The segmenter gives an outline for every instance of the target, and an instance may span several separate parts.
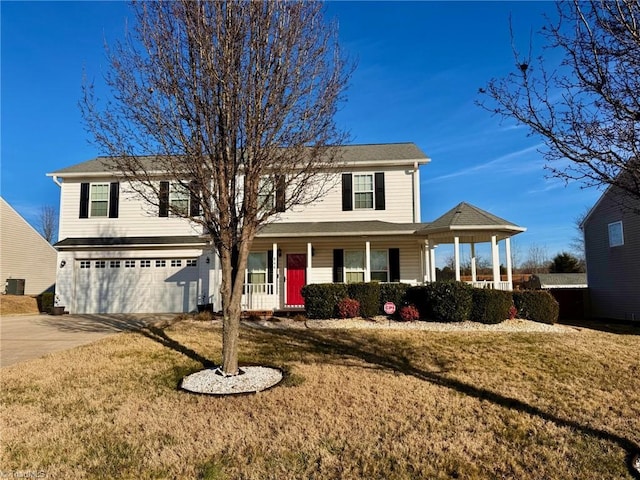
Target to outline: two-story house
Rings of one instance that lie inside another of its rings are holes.
[[[431,160],[413,143],[343,146],[341,168],[334,186],[319,202],[284,212],[260,231],[254,241],[246,269],[243,305],[245,309],[275,310],[300,308],[305,305],[300,288],[310,283],[381,281],[416,284],[435,279],[435,247],[440,243],[454,243],[458,260],[460,242],[492,241],[493,257],[499,267],[498,241],[505,240],[508,255],[509,237],[525,230],[468,204],[460,204],[431,224],[420,222],[420,167]],[[212,304],[214,309],[219,309],[220,266],[218,257],[199,228],[185,219],[171,216],[162,205],[173,204],[189,211],[190,199],[159,176],[160,189],[166,196],[160,207],[150,206],[133,193],[116,173],[105,165],[104,159],[98,158],[48,174],[61,188],[60,221],[58,252],[57,295],[71,313],[183,312],[195,310],[198,304]],[[501,283],[499,268],[494,288],[511,289],[510,280]]]

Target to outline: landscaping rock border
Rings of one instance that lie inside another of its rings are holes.
[[[252,393],[256,393],[271,388],[276,385],[282,380],[284,376],[282,371],[276,368],[259,366],[247,366],[240,368],[240,372],[238,375],[228,376],[224,375],[219,368],[212,368],[199,371],[183,378],[180,385],[180,389],[193,393],[212,395],[232,395]]]

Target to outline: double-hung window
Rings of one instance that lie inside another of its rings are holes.
[[[188,190],[185,186],[180,183],[172,183],[169,197],[169,201],[171,206],[172,211],[177,213],[181,215],[188,215],[189,211],[189,204],[190,194]]]
[[[371,278],[372,281],[387,282],[389,281],[389,273],[388,250],[372,250],[370,254]]]
[[[257,196],[259,210],[264,211],[269,211],[273,209],[275,202],[274,188],[273,181],[268,177],[263,177],[260,181],[259,185],[258,198]]]
[[[364,251],[345,251],[344,254],[345,279],[347,283],[353,283],[364,282],[365,274],[365,255]]]
[[[267,280],[267,252],[256,252],[249,254],[247,266],[247,283],[252,284],[266,284]]]
[[[90,192],[90,213],[91,217],[107,217],[109,209],[108,210],[109,198],[109,186],[108,182],[103,184],[92,184]]]
[[[354,175],[353,178],[354,200],[354,209],[373,209],[374,205],[374,183],[372,174],[366,174],[362,175]]]
[[[97,183],[91,184],[87,182],[80,183],[80,199],[79,218],[102,217],[114,218],[118,218],[119,202],[119,182],[103,183]]]

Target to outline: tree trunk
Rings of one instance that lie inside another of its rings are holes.
[[[244,285],[244,271],[246,267],[250,246],[250,242],[240,241],[239,245],[231,251],[224,250],[222,255],[222,282],[221,289],[223,305],[223,340],[222,363],[222,372],[226,375],[235,375],[239,374],[238,361],[238,348],[239,330],[242,307],[242,297]]]

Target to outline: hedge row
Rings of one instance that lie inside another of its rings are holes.
[[[444,322],[458,322],[468,320],[493,324],[502,322],[509,317],[509,309],[514,305],[518,309],[518,317],[544,323],[553,324],[558,320],[559,305],[547,291],[534,291],[512,292],[474,288],[462,282],[435,282],[421,286],[412,286],[397,283],[385,284],[372,283],[339,284],[311,284],[304,287],[301,293],[304,297],[307,317],[315,319],[332,318],[338,316],[337,308],[340,301],[346,298],[357,300],[360,306],[360,316],[367,318],[383,313],[383,307],[386,302],[393,302],[399,308],[404,305],[414,305],[420,314],[420,318]]]

